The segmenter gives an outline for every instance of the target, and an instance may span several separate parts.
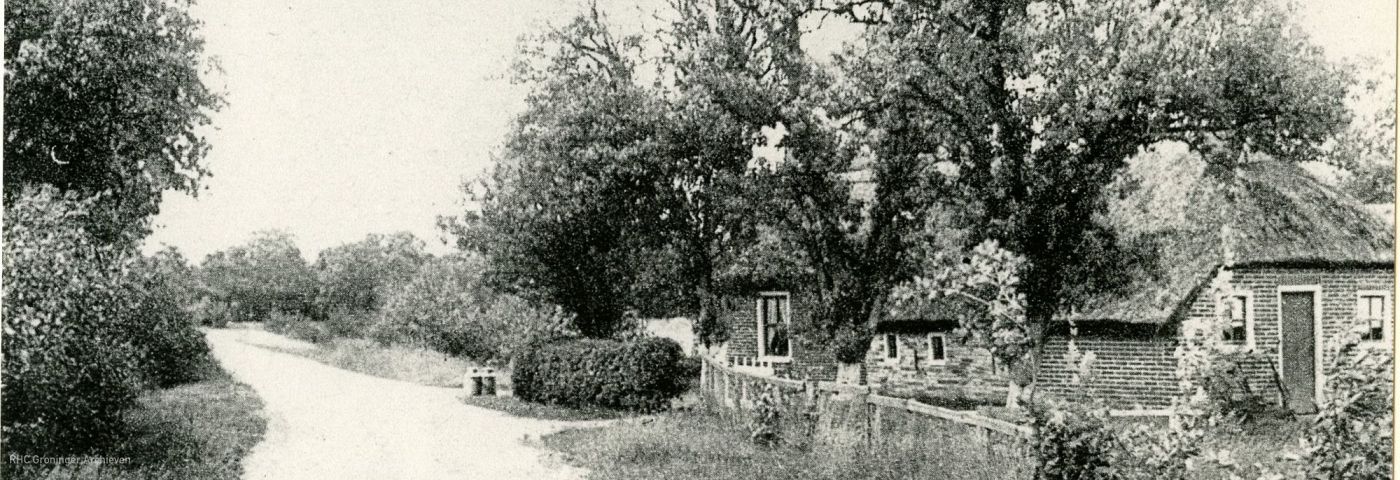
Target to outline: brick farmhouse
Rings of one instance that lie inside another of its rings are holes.
[[[1161,408],[1177,393],[1175,352],[1193,319],[1214,319],[1211,333],[1228,345],[1254,353],[1259,360],[1245,366],[1250,389],[1266,401],[1302,412],[1312,411],[1322,391],[1326,341],[1349,329],[1363,329],[1367,342],[1390,349],[1394,319],[1394,220],[1384,220],[1318,181],[1297,166],[1261,159],[1239,165],[1231,185],[1212,180],[1201,160],[1182,154],[1132,162],[1124,181],[1108,195],[1105,222],[1112,226],[1120,241],[1149,246],[1150,258],[1127,271],[1118,286],[1106,287],[1057,320],[1049,332],[1036,385],[1043,395],[1088,394],[1119,408]],[[788,324],[804,314],[804,292],[797,288],[755,288],[725,300],[721,314],[731,334],[723,353],[733,365],[786,378],[835,379],[842,370],[843,381],[864,382],[891,394],[992,402],[1005,397],[1007,378],[986,349],[959,341],[955,309],[923,318],[901,318],[886,314],[873,320],[875,336],[863,365],[839,366],[830,355],[804,352],[788,336]],[[1071,346],[1079,352],[1094,352],[1087,374],[1072,363]],[[1229,278],[1225,289],[1211,287],[1221,274]]]

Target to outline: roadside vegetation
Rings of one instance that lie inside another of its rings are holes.
[[[118,461],[56,469],[45,478],[98,479],[148,479],[235,480],[241,477],[243,457],[261,440],[266,429],[266,419],[261,415],[262,403],[248,386],[237,382],[221,370],[210,370],[202,380],[172,388],[145,393],[137,399],[137,406],[125,413],[128,435],[102,454]]]
[[[265,345],[257,346],[270,350],[302,356],[334,367],[378,377],[404,381],[421,385],[453,388],[461,387],[463,375],[475,365],[464,359],[424,348],[399,345],[382,345],[371,340],[348,338],[332,338],[315,344],[312,348],[293,348]]]
[[[568,407],[559,405],[553,405],[527,401],[514,396],[463,396],[462,400],[464,404],[493,410],[517,417],[545,420],[572,421],[607,420],[630,418],[635,417],[636,413],[612,408],[585,406]]]

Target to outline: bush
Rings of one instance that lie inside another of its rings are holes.
[[[420,346],[488,363],[503,364],[525,345],[573,335],[570,318],[557,307],[540,306],[515,296],[497,293],[481,283],[482,265],[473,258],[448,257],[433,261],[424,266],[412,280],[391,295],[379,315],[368,329],[369,337],[383,344],[402,343]]]
[[[337,308],[332,310],[323,322],[328,334],[335,337],[352,338],[363,338],[369,333],[377,315],[374,311]]]
[[[1393,352],[1385,347],[1368,347],[1359,345],[1359,332],[1349,332],[1329,344],[1334,360],[1327,370],[1327,393],[1307,437],[1311,452],[1307,459],[1310,478],[1390,478],[1393,449]]]
[[[279,311],[273,311],[264,324],[265,329],[271,332],[285,335],[291,338],[316,343],[322,343],[329,342],[333,337],[324,323],[312,320],[308,317],[299,313],[291,313]]]
[[[208,360],[206,347],[171,291],[165,288],[160,270],[140,260],[132,245],[99,244],[83,227],[96,199],[80,200],[44,189],[23,191],[4,211],[4,261],[7,275],[3,286],[4,357],[1,395],[4,408],[0,448],[15,454],[59,455],[89,452],[107,445],[121,433],[121,412],[132,406],[141,389],[153,385],[169,385],[193,379]]]
[[[162,388],[193,382],[202,379],[213,363],[209,348],[192,315],[180,305],[180,293],[173,290],[169,279],[171,269],[158,258],[145,258],[132,270],[138,291],[145,293],[140,296],[135,315],[146,328],[139,338],[143,341],[144,351],[143,366],[147,378]]]
[[[232,311],[225,302],[220,301],[207,297],[202,297],[189,307],[195,322],[199,325],[217,328],[225,328],[232,320]]]
[[[1036,478],[1048,480],[1109,478],[1109,459],[1117,447],[1115,437],[1105,424],[1106,412],[1084,408],[1071,404],[1041,404],[1031,406],[1030,411],[1037,434],[1031,447],[1036,463]]]
[[[665,407],[668,401],[682,393],[685,383],[681,362],[683,350],[670,339],[649,338],[630,342],[594,339],[575,339],[543,344],[536,348],[523,350],[517,358],[512,377],[515,395],[524,400],[540,403],[570,406],[596,406],[639,411],[654,411]]]

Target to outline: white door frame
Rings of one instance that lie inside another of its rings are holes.
[[[1280,285],[1277,289],[1276,299],[1278,307],[1279,344],[1277,354],[1280,381],[1286,378],[1283,359],[1283,297],[1283,293],[1313,293],[1313,330],[1312,334],[1314,346],[1313,358],[1314,370],[1314,402],[1316,406],[1321,405],[1326,378],[1322,367],[1323,347],[1323,336],[1321,323],[1322,311],[1321,284],[1312,284],[1308,285]]]

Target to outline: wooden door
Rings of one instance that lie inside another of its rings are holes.
[[[1281,373],[1287,398],[1287,404],[1295,413],[1316,413],[1315,396],[1317,382],[1315,340],[1315,294],[1311,292],[1282,292],[1281,297],[1281,319],[1282,333],[1281,344],[1282,354]]]

